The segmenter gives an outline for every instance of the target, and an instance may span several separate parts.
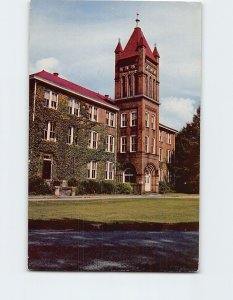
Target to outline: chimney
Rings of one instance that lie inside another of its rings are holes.
[[[108,99],[109,97],[109,95],[105,95],[105,98]]]
[[[56,72],[54,73],[53,74],[53,75],[58,77],[59,75],[60,74]]]

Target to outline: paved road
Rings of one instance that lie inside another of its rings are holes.
[[[61,271],[123,271],[138,272],[142,271],[147,272],[190,272],[198,270],[198,232],[183,232],[179,231],[161,232],[119,231],[106,232],[104,231],[92,232],[88,231],[73,232],[50,230],[29,230],[29,270],[36,270]]]

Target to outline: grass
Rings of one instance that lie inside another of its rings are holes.
[[[169,223],[192,222],[198,222],[199,216],[199,198],[169,198],[155,199],[141,198],[139,199],[102,199],[78,201],[71,201],[59,200],[51,201],[47,200],[41,201],[29,201],[29,219],[40,220],[63,219],[79,219],[88,221],[108,223],[121,222],[144,222]]]

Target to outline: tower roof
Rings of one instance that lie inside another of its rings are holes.
[[[154,57],[160,57],[159,53],[157,49],[156,44],[155,45],[153,52]]]
[[[115,52],[116,53],[122,52],[123,51],[120,40],[119,41],[116,47]]]
[[[122,53],[121,58],[122,59],[130,57],[135,56],[138,54],[137,51],[138,47],[141,43],[140,44],[140,40],[142,37],[142,42],[146,49],[146,56],[148,57],[153,61],[155,61],[155,58],[148,44],[140,27],[135,27],[133,32],[125,47],[125,48]]]

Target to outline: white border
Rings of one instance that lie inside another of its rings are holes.
[[[1,165],[1,194],[0,227],[1,235],[0,258],[0,271],[1,281],[0,298],[5,300],[12,299],[28,300],[55,299],[76,299],[128,299],[136,300],[149,299],[177,299],[181,300],[212,299],[233,299],[233,210],[232,173],[233,159],[232,150],[233,146],[232,129],[233,97],[233,41],[232,36],[233,20],[232,16],[233,4],[232,0],[205,0],[203,12],[203,86],[202,109],[201,194],[201,201],[200,274],[148,274],[98,273],[94,274],[86,273],[67,273],[27,272],[26,267],[27,243],[27,218],[26,207],[27,190],[26,186],[27,176],[27,141],[28,137],[27,94],[28,85],[27,62],[28,51],[27,46],[28,14],[29,8],[27,0],[10,0],[0,2],[1,22],[0,30],[1,42],[1,54],[0,125],[1,145],[0,149]]]

